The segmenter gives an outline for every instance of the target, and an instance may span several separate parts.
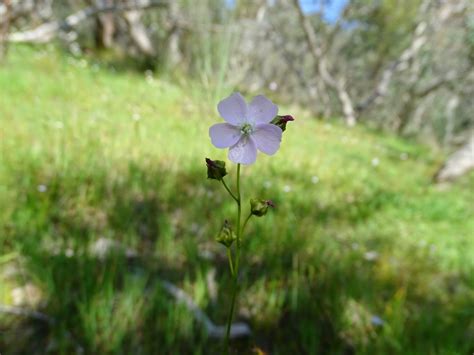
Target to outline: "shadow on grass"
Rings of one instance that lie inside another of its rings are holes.
[[[176,172],[163,167],[151,168],[130,164],[128,171],[115,177],[97,169],[75,174],[67,172],[49,181],[47,192],[38,192],[35,186],[23,186],[25,203],[19,205],[7,234],[9,240],[19,252],[28,280],[40,288],[43,296],[38,308],[54,320],[51,324],[34,321],[8,322],[0,348],[9,353],[70,353],[81,349],[86,353],[206,354],[221,353],[220,344],[207,338],[200,324],[196,324],[186,308],[178,304],[159,286],[159,279],[171,281],[188,292],[217,324],[225,324],[229,298],[226,289],[230,282],[224,250],[211,239],[233,206],[224,197],[225,191],[212,181],[205,181],[205,169]],[[349,211],[345,200],[323,206],[290,197],[264,222],[257,221],[249,230],[250,237],[242,267],[240,305],[237,317],[249,323],[254,331],[252,338],[235,344],[237,353],[249,354],[255,346],[273,354],[402,353],[408,346],[412,351],[453,349],[464,342],[462,349],[472,350],[472,346],[466,342],[470,316],[466,290],[468,280],[456,275],[454,291],[430,294],[432,287],[445,289],[447,280],[436,276],[437,264],[423,255],[406,255],[408,261],[400,270],[411,274],[406,277],[390,270],[390,252],[397,238],[382,241],[388,255],[376,260],[365,260],[361,252],[341,244],[323,232],[315,235],[314,231],[319,224],[332,225],[332,233],[342,226],[363,223],[386,205],[398,205],[398,197],[390,191],[374,190],[354,203]],[[114,248],[106,254],[96,250],[98,240],[112,241]],[[211,290],[213,284],[219,286],[215,296]],[[216,269],[215,280],[207,278]],[[270,190],[265,193],[278,196],[278,192]],[[299,226],[298,220],[313,224]]]

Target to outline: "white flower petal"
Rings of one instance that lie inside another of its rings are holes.
[[[234,93],[218,103],[218,110],[222,118],[227,122],[233,125],[239,125],[246,122],[248,114],[248,108],[245,100],[240,93]]]
[[[252,164],[256,161],[257,154],[257,150],[254,142],[252,138],[247,136],[242,136],[238,143],[234,145],[229,149],[228,158],[235,163],[239,163],[247,165]]]
[[[249,105],[248,112],[248,116],[249,120],[253,120],[253,122],[258,123],[268,123],[277,115],[278,111],[278,107],[269,99],[262,95],[257,95],[259,96],[255,96]]]
[[[266,154],[271,155],[275,154],[279,148],[282,137],[282,130],[278,126],[271,124],[257,124],[255,131],[251,135],[255,143],[257,148],[261,151]]]
[[[209,128],[209,135],[211,139],[213,145],[219,148],[226,148],[231,146],[237,143],[241,136],[241,132],[237,127],[227,123],[220,123],[214,125]]]

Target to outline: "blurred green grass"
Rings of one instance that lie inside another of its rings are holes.
[[[14,304],[13,289],[32,284],[41,296],[36,307],[55,320],[50,324],[0,314],[0,350],[30,353],[71,353],[79,345],[88,353],[218,353],[219,345],[208,339],[200,325],[158,285],[161,278],[170,281],[187,291],[215,322],[224,325],[229,301],[225,286],[230,283],[224,250],[212,240],[224,218],[234,218],[234,206],[221,187],[206,179],[204,157],[225,159],[225,152],[212,148],[207,133],[209,125],[219,121],[212,95],[144,73],[117,71],[102,63],[61,55],[52,48],[39,50],[13,46],[8,63],[0,69],[0,298],[2,304]],[[414,354],[466,354],[474,350],[474,207],[472,203],[473,174],[443,189],[430,184],[430,178],[444,157],[414,143],[360,127],[350,130],[336,123],[318,121],[295,107],[282,107],[280,112],[294,114],[297,119],[285,133],[282,148],[274,158],[260,155],[256,165],[243,168],[243,198],[256,196],[273,199],[278,207],[271,215],[251,222],[245,244],[238,318],[250,323],[254,337],[236,345],[244,355],[255,345],[273,354],[303,353]],[[90,248],[99,239],[115,240],[136,253],[132,261],[121,248],[104,259],[90,254]],[[214,296],[207,285],[214,272],[219,291]]]

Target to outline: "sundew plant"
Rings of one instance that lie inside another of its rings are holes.
[[[225,179],[227,172],[224,161],[206,159],[208,178],[220,181],[225,189],[236,204],[237,210],[235,224],[225,220],[216,240],[226,248],[230,271],[233,282],[231,293],[231,302],[227,322],[224,348],[229,353],[229,342],[231,327],[238,290],[238,279],[242,245],[245,241],[244,233],[247,225],[252,216],[261,217],[265,215],[270,207],[275,207],[271,200],[259,198],[251,198],[249,202],[249,211],[242,223],[241,167],[250,165],[256,162],[258,151],[262,152],[268,155],[274,155],[280,147],[282,136],[288,122],[294,120],[291,115],[278,116],[278,107],[271,101],[263,95],[256,96],[248,105],[240,93],[235,93],[218,103],[218,112],[226,122],[214,124],[209,130],[209,135],[214,146],[218,148],[229,148],[228,157],[233,163],[237,164],[236,171],[235,190],[231,189]]]

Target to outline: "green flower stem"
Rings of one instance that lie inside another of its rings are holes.
[[[236,298],[237,294],[238,286],[237,278],[237,274],[234,274],[234,281],[232,295],[231,306],[228,317],[227,327],[225,341],[225,349],[228,355],[230,353],[229,342],[230,336],[230,332],[232,321],[235,305]]]
[[[238,227],[237,234],[240,238],[240,228],[241,210],[241,201],[240,182],[240,172],[241,164],[238,164],[237,167],[237,180],[236,184],[237,188],[237,196],[238,212],[237,229]],[[239,244],[240,243],[240,239],[239,237],[237,240]]]
[[[232,277],[234,277],[234,272],[232,256],[231,248],[229,247],[227,247],[227,253],[229,264],[230,269]]]
[[[233,274],[231,268],[231,272],[233,277],[233,285],[231,305],[228,318],[227,325],[225,340],[225,348],[228,354],[229,352],[229,344],[230,332],[233,316],[238,288],[238,276],[240,255],[241,237],[241,202],[240,179],[240,170],[241,166],[239,163],[237,166],[237,179],[236,183],[237,189],[237,196],[236,198],[233,196],[236,201],[238,209],[237,214],[237,222],[236,220],[237,232],[236,250],[235,263],[233,269]]]
[[[241,231],[242,235],[244,234],[245,228],[248,222],[252,216],[252,213],[250,213],[246,219],[244,223]]]
[[[227,185],[223,177],[221,180],[221,181],[224,187],[233,199],[237,202],[238,202],[238,200],[236,196],[235,196]]]
[[[236,255],[237,253],[236,260],[235,273],[238,274],[240,256],[241,236],[241,201],[240,180],[240,172],[241,164],[237,164],[237,180],[236,184],[237,188],[237,201],[238,209],[237,224],[236,222],[237,228],[237,244]]]

